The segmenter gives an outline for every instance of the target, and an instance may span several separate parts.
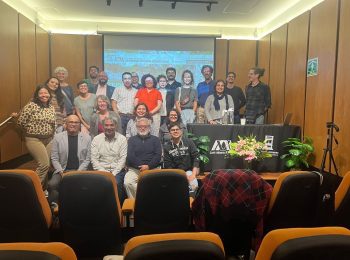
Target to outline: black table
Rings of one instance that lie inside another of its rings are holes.
[[[243,168],[243,158],[238,158],[228,159],[226,155],[231,141],[238,141],[238,136],[245,137],[250,135],[254,135],[258,141],[262,141],[266,140],[269,147],[269,151],[272,155],[272,158],[268,158],[253,163],[253,170],[260,172],[279,172],[285,170],[283,162],[279,157],[286,152],[282,142],[291,137],[296,137],[300,138],[301,133],[301,129],[299,126],[289,125],[219,125],[197,124],[188,124],[187,127],[189,132],[197,136],[207,135],[210,139],[209,155],[210,161],[204,168],[204,171],[209,171],[217,169],[224,169]]]

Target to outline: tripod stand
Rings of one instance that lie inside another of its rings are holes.
[[[331,166],[333,165],[336,175],[339,176],[337,167],[334,159],[332,150],[333,146],[333,139],[335,139],[335,141],[338,145],[338,141],[334,138],[334,130],[335,128],[336,132],[339,132],[339,127],[335,124],[332,122],[328,122],[326,123],[327,129],[327,141],[326,148],[323,149],[324,151],[321,166],[321,173],[323,173],[325,168],[326,159],[329,152],[329,170],[327,171],[331,172]]]

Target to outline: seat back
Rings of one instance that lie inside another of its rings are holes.
[[[124,260],[159,260],[161,259],[174,260],[182,259],[180,260],[221,260],[225,259],[225,254],[222,243],[218,235],[206,232],[198,233],[174,233],[138,236],[130,239],[126,245],[124,252]]]
[[[320,185],[320,178],[318,174],[311,172],[285,172],[280,175],[277,180],[272,193],[269,205],[267,219],[265,223],[265,234],[274,229],[297,227],[311,227],[315,225],[316,215],[318,204],[318,197]]]
[[[109,254],[119,254],[121,251],[121,221],[120,208],[115,177],[109,172],[87,171],[81,172],[77,171],[68,173],[63,176],[59,191],[59,218],[64,240],[68,244],[73,247],[78,256],[101,256]]]
[[[144,171],[140,176],[137,188],[134,213],[135,232],[137,235],[158,233],[183,232],[188,230],[190,218],[189,192],[188,181],[185,172],[181,170],[169,169]]]
[[[273,230],[266,235],[256,256],[256,260],[292,260],[296,259],[301,260],[310,260],[314,259],[321,260],[329,260],[333,259],[342,260],[349,259],[350,253],[350,232],[348,229],[340,227],[323,227],[319,228],[294,228]]]
[[[52,216],[50,208],[41,187],[40,180],[35,172],[28,170],[0,170],[0,242],[45,242],[49,241],[49,229],[52,223]]]
[[[344,177],[335,194],[335,207],[334,224],[338,226],[342,226],[350,229],[350,172],[348,172]]]
[[[65,244],[57,242],[51,243],[6,243],[0,244],[0,260],[16,260],[20,259],[27,260],[35,260],[39,259],[44,260],[76,260],[77,258],[72,248]]]

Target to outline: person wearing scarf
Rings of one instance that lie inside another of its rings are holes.
[[[234,105],[233,100],[231,96],[224,93],[225,87],[225,81],[219,79],[216,83],[215,88],[215,92],[207,98],[205,105],[205,114],[208,120],[209,124],[215,124],[222,123],[223,111],[226,110],[230,109],[234,110]]]

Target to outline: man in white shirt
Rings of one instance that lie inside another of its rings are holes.
[[[112,98],[112,107],[114,112],[119,113],[121,119],[122,129],[124,136],[126,133],[126,128],[129,121],[133,116],[134,106],[134,99],[137,92],[137,89],[133,88],[131,83],[132,83],[131,79],[132,75],[130,72],[124,72],[122,75],[123,87],[116,88],[113,93]]]
[[[98,83],[95,88],[94,93],[97,96],[102,95],[106,96],[111,100],[112,95],[114,91],[114,87],[107,84],[108,80],[108,76],[106,72],[104,71],[100,71],[98,75]]]
[[[116,178],[118,189],[118,194],[120,202],[122,203],[125,197],[125,194],[123,186],[125,173],[125,165],[127,153],[127,142],[126,137],[116,131],[117,127],[117,123],[113,118],[106,117],[103,121],[104,132],[94,137],[91,144],[91,160],[94,170],[105,171],[111,172]]]

